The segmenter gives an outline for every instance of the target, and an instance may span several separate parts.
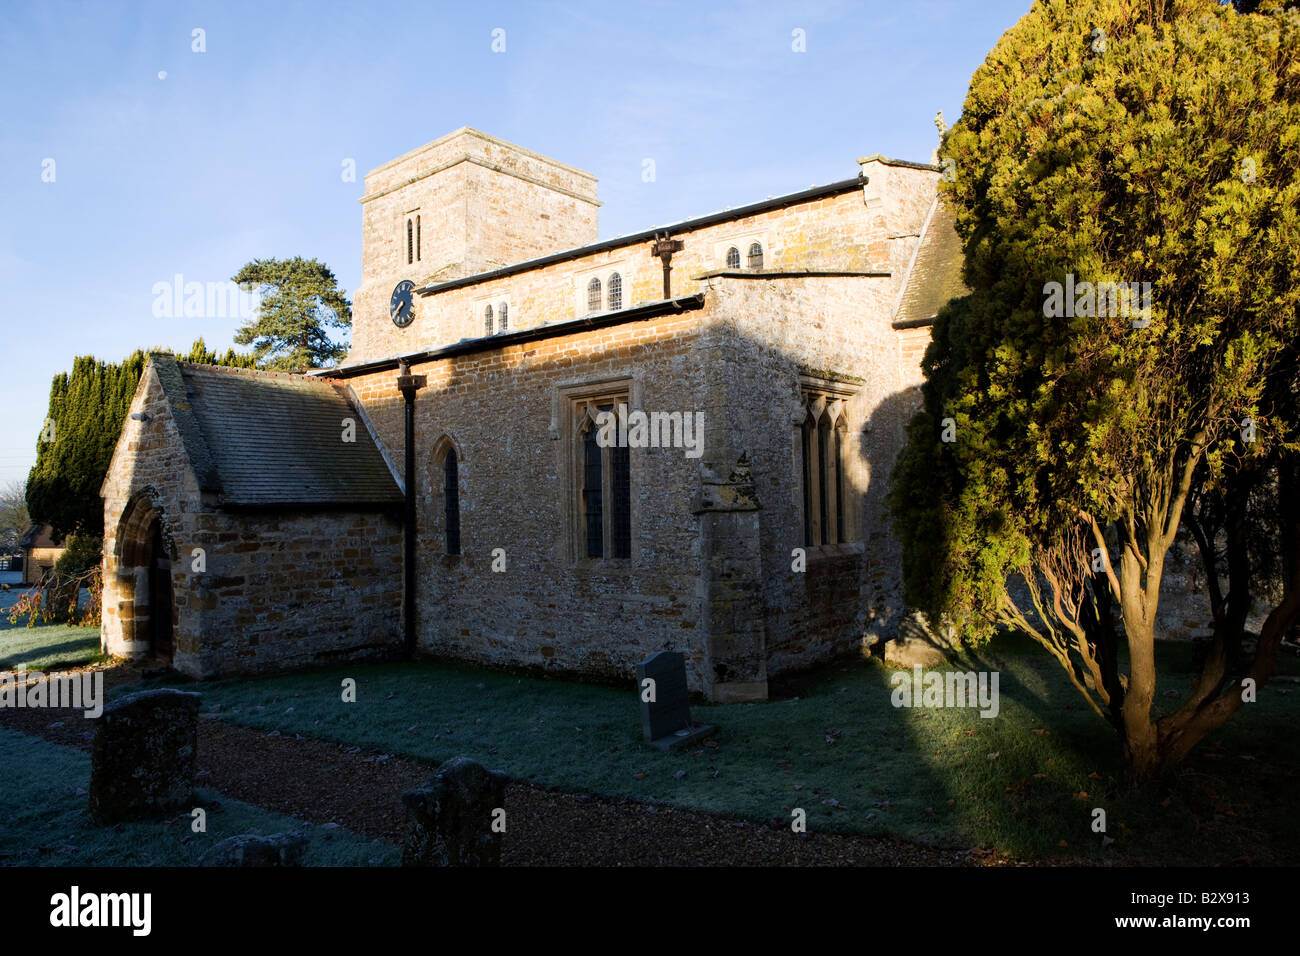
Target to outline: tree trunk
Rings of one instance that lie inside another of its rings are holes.
[[[1158,594],[1163,555],[1149,554],[1148,572],[1144,574],[1138,561],[1136,548],[1126,548],[1121,560],[1121,610],[1130,656],[1128,681],[1121,710],[1120,734],[1126,770],[1130,783],[1139,784],[1149,780],[1160,768],[1160,760],[1157,730],[1151,719],[1157,676],[1154,655],[1154,596]]]

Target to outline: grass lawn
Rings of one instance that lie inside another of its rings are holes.
[[[5,784],[0,790],[0,865],[95,866],[193,866],[209,847],[232,835],[253,832],[264,835],[302,829],[311,840],[304,858],[304,865],[335,866],[397,865],[401,856],[397,848],[379,841],[365,842],[347,830],[315,826],[226,798],[210,790],[199,789],[196,806],[205,807],[207,833],[193,833],[189,812],[158,821],[99,826],[89,816],[85,791],[89,783],[90,755],[10,730],[0,729],[0,763],[4,768]]]
[[[904,709],[891,706],[891,669],[867,660],[829,670],[799,699],[694,708],[695,718],[720,727],[710,745],[667,755],[641,743],[636,692],[435,663],[357,666],[249,680],[228,680],[192,687],[203,693],[205,711],[246,726],[326,739],[437,762],[463,754],[520,779],[574,791],[654,800],[757,820],[789,819],[793,808],[806,810],[809,829],[893,836],[947,846],[992,847],[1022,857],[1125,862],[1206,863],[1249,857],[1256,862],[1299,862],[1300,748],[1300,686],[1267,686],[1158,793],[1134,795],[1119,786],[1120,768],[1114,732],[1084,706],[1050,657],[1023,638],[1007,635],[962,668],[999,671],[1002,712],[991,720],[970,709]],[[1191,673],[1190,647],[1161,644],[1162,693],[1186,694]],[[1094,807],[1106,810],[1108,846],[1091,829]],[[357,680],[357,703],[341,702],[341,681]],[[1171,709],[1178,700],[1156,697]]]
[[[28,628],[22,623],[9,623],[9,610],[24,592],[16,588],[10,591],[0,591],[0,671],[10,671],[22,667],[30,671],[49,671],[79,667],[101,658],[98,628],[92,627],[78,627],[47,623]]]

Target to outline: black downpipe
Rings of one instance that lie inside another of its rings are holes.
[[[404,360],[399,366],[398,387],[404,397],[405,407],[404,474],[405,495],[404,510],[404,557],[403,624],[404,654],[407,659],[413,659],[416,646],[416,553],[415,406],[416,392],[426,384],[426,376],[411,376],[408,365]]]

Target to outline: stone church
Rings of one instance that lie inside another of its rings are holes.
[[[919,365],[937,310],[961,290],[961,249],[949,213],[937,202],[938,167],[870,155],[844,180],[600,241],[596,179],[589,173],[465,127],[368,173],[362,203],[363,283],[355,295],[352,350],[341,366],[303,375],[196,366],[154,354],[142,378],[105,482],[104,650],[119,656],[155,655],[196,678],[416,653],[594,677],[631,678],[636,662],[661,649],[684,653],[692,687],[714,701],[764,699],[770,678],[849,652],[893,631],[902,610],[898,552],[882,502],[905,422],[918,402]]]

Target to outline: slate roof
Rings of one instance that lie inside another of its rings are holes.
[[[960,239],[955,229],[954,215],[949,208],[940,203],[936,205],[923,234],[894,317],[896,323],[920,322],[933,319],[949,300],[966,295],[969,291],[962,281],[963,254]]]
[[[219,367],[180,362],[170,355],[155,353],[149,357],[168,398],[182,441],[203,490],[220,493],[223,504],[249,506],[297,504],[309,506],[395,504],[403,500],[402,492],[344,385],[334,380],[301,375]],[[344,418],[355,421],[355,441],[343,442]]]

